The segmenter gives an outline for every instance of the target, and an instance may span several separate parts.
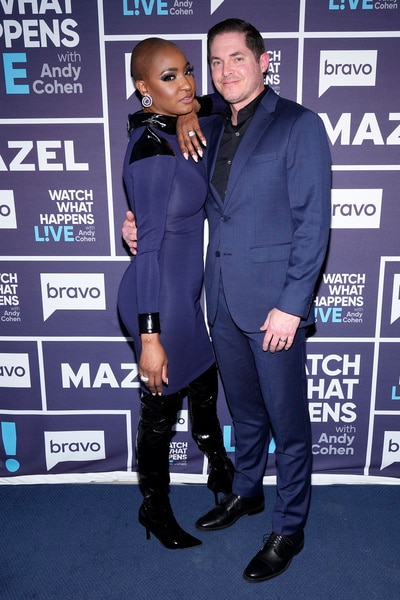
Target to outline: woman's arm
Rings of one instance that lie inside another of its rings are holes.
[[[138,317],[138,325],[142,343],[142,349],[139,361],[139,375],[152,394],[162,394],[162,384],[168,384],[168,359],[159,337],[162,326],[162,315],[159,303],[161,282],[159,258],[165,233],[166,221],[169,201],[174,177],[176,161],[174,155],[162,156],[157,155],[129,162],[129,154],[124,169],[124,178],[130,206],[134,210],[138,228],[137,235],[131,232],[131,239],[138,239],[135,262],[136,285],[135,283]],[[136,227],[132,214],[128,214],[132,230]]]

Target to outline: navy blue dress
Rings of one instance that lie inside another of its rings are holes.
[[[119,288],[118,307],[123,322],[134,342],[136,357],[139,362],[141,347],[138,323],[138,313],[159,313],[161,330],[160,339],[168,358],[168,386],[163,386],[163,394],[172,394],[182,389],[208,369],[215,361],[200,302],[202,294],[204,265],[203,256],[204,205],[207,189],[205,168],[202,162],[186,161],[182,155],[175,133],[176,118],[144,113],[137,113],[130,118],[135,125],[131,133],[125,157],[123,173],[130,209],[135,213],[138,230],[138,246],[137,253],[124,275]],[[149,125],[142,122],[149,119],[153,122]]]

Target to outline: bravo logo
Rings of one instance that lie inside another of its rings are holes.
[[[15,388],[30,388],[31,386],[30,370],[29,365],[29,354],[9,353],[0,353],[0,387]]]
[[[334,189],[331,196],[332,210],[332,216],[331,225],[332,229],[380,229],[380,224],[383,189]]]
[[[106,459],[105,448],[105,442],[104,431],[95,431],[89,430],[87,431],[62,431],[44,432],[46,462],[46,466],[48,471],[61,462],[76,461],[92,461]]]
[[[17,224],[13,190],[0,190],[0,229],[17,229]]]
[[[43,315],[44,322],[57,310],[106,310],[105,287],[104,274],[88,273],[43,273],[40,275],[41,283]]]
[[[396,462],[400,462],[400,431],[385,431],[384,437],[382,458],[380,470],[386,468]]]
[[[186,432],[189,430],[188,424],[189,422],[188,411],[187,409],[183,409],[179,411],[177,416],[177,420],[175,424],[172,428],[173,431],[177,431]]]
[[[376,78],[377,50],[340,50],[338,51],[320,51],[320,58],[319,81],[319,98],[331,87],[336,86],[375,86]]]
[[[211,0],[211,5],[210,14],[213,14],[217,9],[225,1],[223,0]]]
[[[125,76],[126,96],[127,101],[134,93],[136,88],[135,87],[130,72],[131,53],[126,53],[124,54],[125,64]]]
[[[392,300],[391,311],[390,324],[393,324],[396,320],[400,318],[400,274],[394,274],[393,283]]]

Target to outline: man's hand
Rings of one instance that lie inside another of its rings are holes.
[[[262,348],[265,352],[269,350],[272,354],[277,351],[289,350],[293,343],[294,338],[300,323],[300,317],[284,312],[278,309],[274,308],[269,313],[263,325],[260,330],[265,332]]]
[[[199,125],[197,114],[193,110],[190,114],[179,116],[177,122],[177,136],[179,145],[181,149],[182,153],[186,160],[191,156],[194,161],[198,163],[198,157],[203,157],[203,151],[202,146],[206,148],[206,139],[203,134]]]
[[[123,223],[122,232],[122,236],[124,241],[129,248],[131,253],[136,256],[137,252],[137,230],[134,213],[130,211],[127,211],[125,220]]]

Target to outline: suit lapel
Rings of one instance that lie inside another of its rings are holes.
[[[216,189],[212,184],[212,180],[221,139],[223,134],[223,122],[221,119],[219,127],[215,126],[213,129],[209,139],[207,143],[208,149],[207,161],[208,175],[209,188],[212,196],[219,204],[223,205],[223,201],[220,196]]]
[[[207,161],[209,188],[212,196],[217,203],[222,206],[226,206],[233,192],[237,181],[241,174],[245,164],[248,160],[260,140],[274,119],[274,114],[279,97],[271,88],[262,99],[254,114],[236,153],[233,161],[226,194],[224,202],[221,198],[219,194],[211,182],[213,176],[220,143],[223,133],[223,121],[220,122],[220,127],[215,126],[212,131],[208,143],[208,157]]]
[[[232,163],[228,186],[225,198],[225,204],[229,201],[239,177],[241,176],[245,164],[253,153],[257,145],[274,119],[274,113],[279,96],[270,89],[260,103],[255,112],[239,146]]]

